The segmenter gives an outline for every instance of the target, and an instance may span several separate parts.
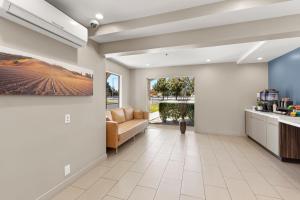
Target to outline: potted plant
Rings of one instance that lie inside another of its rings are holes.
[[[188,108],[187,103],[188,99],[186,94],[186,90],[188,89],[184,88],[182,92],[183,100],[180,104],[179,102],[179,107],[181,118],[179,121],[180,130],[182,134],[185,134],[186,130],[187,123],[185,119],[187,115],[187,110]]]
[[[257,105],[256,108],[258,111],[262,111],[263,109],[263,103],[261,101],[257,101]]]

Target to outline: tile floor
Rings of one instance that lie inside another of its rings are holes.
[[[196,134],[192,131],[188,131],[184,136],[180,134],[177,128],[165,126],[150,126],[146,132],[139,135],[135,142],[130,141],[121,147],[117,155],[111,154],[106,161],[102,162],[89,172],[81,177],[73,184],[57,195],[53,200],[118,200],[122,199],[137,200],[258,200],[300,200],[300,164],[290,164],[281,162],[259,146],[246,137],[240,137]]]

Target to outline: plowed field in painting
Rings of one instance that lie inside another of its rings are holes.
[[[92,75],[81,74],[56,65],[49,64],[37,59],[18,56],[8,54],[0,53],[0,94],[5,95],[31,95],[54,96],[88,96],[93,94],[93,82]]]

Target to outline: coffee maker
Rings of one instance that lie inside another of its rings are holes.
[[[279,101],[279,92],[277,90],[273,89],[268,89],[261,91],[259,94],[259,100],[261,104],[262,108],[262,111],[267,112],[273,112],[273,106],[275,103],[278,107]]]
[[[284,99],[283,97],[281,101],[279,101],[278,110],[280,111],[287,112],[289,111],[288,107],[291,105],[293,105],[293,101],[289,98],[285,97]]]

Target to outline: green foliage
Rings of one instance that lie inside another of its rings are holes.
[[[109,82],[106,82],[106,96],[119,96],[119,91],[114,88],[111,86],[110,86]]]
[[[187,104],[187,116],[194,124],[194,104]]]
[[[106,84],[106,96],[111,96],[112,93],[112,89],[109,83],[107,81]]]
[[[159,109],[160,117],[163,122],[166,122],[167,118],[170,118],[170,110],[169,103],[159,103]]]
[[[179,104],[170,103],[169,106],[170,112],[169,110],[170,115],[170,119],[171,117],[174,121],[178,121],[178,118],[179,120],[181,116],[181,112],[179,108]]]
[[[112,87],[108,81],[108,79],[112,74],[107,72],[106,75],[106,96],[110,97],[111,96],[119,96],[119,91],[117,90],[113,87]]]
[[[186,88],[186,96],[190,96],[194,94],[194,88],[195,80],[194,78],[184,77],[183,80],[184,83]]]
[[[177,100],[178,97],[183,89],[184,89],[185,85],[184,80],[181,78],[172,78],[170,81],[170,85],[169,83],[170,88],[169,88],[171,92],[171,94],[175,96],[176,100]]]
[[[169,83],[168,79],[164,78],[160,78],[160,80],[159,78],[157,82],[153,87],[154,91],[155,91],[162,94],[164,100],[165,96],[167,96],[169,92]]]
[[[150,113],[153,113],[158,111],[159,109],[159,104],[157,103],[152,103],[150,106]]]
[[[176,101],[179,95],[180,96],[190,96],[194,94],[194,78],[186,77],[182,77],[180,78],[176,77],[171,79],[163,78],[158,79],[157,83],[153,86],[153,91],[151,92],[161,93],[162,97],[163,95],[163,101],[165,97],[168,96],[172,95],[176,97]],[[185,93],[183,95],[183,91],[184,89]]]
[[[163,122],[166,122],[167,118],[170,118],[176,121],[182,116],[182,110],[183,103],[169,103],[165,102],[163,103],[159,103],[159,109],[160,117]],[[194,104],[192,103],[184,103],[185,108],[186,110],[186,114],[184,114],[184,118],[187,117],[193,122],[194,122]]]

